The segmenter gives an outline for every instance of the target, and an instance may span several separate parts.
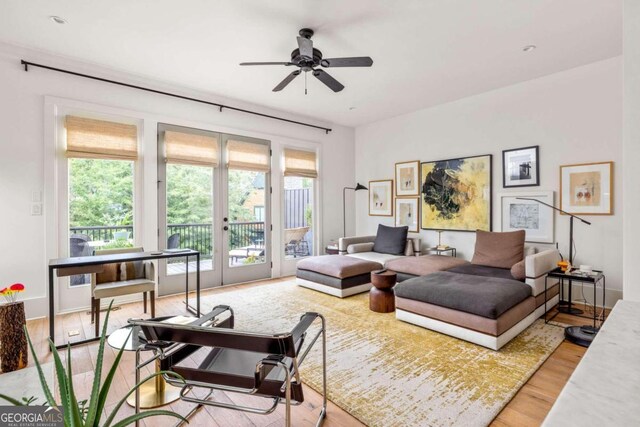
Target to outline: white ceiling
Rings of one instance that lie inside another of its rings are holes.
[[[99,1],[73,0],[2,0],[0,7],[0,41],[37,49],[220,95],[349,126],[355,126],[446,102],[622,54],[622,0],[616,0],[327,0],[121,0]],[[308,76],[309,95],[304,96],[304,78],[299,77],[279,94],[270,90],[293,69],[279,66],[241,67],[237,63],[245,61],[287,61],[296,45],[297,31],[304,26],[315,30],[314,44],[326,57],[371,56],[375,62],[372,68],[327,70],[346,87],[341,93],[333,93],[312,76]],[[48,15],[59,15],[69,22],[58,26],[48,19]],[[522,48],[530,43],[539,46],[534,52],[524,53]]]

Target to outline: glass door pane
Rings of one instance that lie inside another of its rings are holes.
[[[166,212],[167,224],[166,228],[167,248],[171,250],[189,248],[201,252],[201,260],[200,265],[201,271],[211,270],[213,266],[213,177],[214,167],[179,164],[166,164],[166,179],[167,197]],[[167,262],[167,275],[184,274],[186,270],[185,259],[178,258]],[[191,260],[190,270],[195,271],[195,260]]]
[[[262,172],[239,170],[228,170],[228,267],[236,267],[253,264],[265,263],[265,211],[266,195],[265,180],[266,174]]]
[[[219,227],[213,227],[220,207],[217,184],[220,180],[220,170],[212,161],[198,163],[199,151],[193,154],[192,147],[218,152],[219,133],[165,124],[159,124],[158,129],[158,249],[172,251],[191,249],[200,251],[201,288],[221,285],[220,258],[216,259],[216,243],[220,245]],[[191,256],[187,265],[186,258],[174,258],[158,262],[159,295],[165,295],[185,292],[186,274],[189,274],[189,290],[195,290],[196,258]],[[184,154],[190,154],[191,158],[185,158]],[[188,145],[194,141],[193,147]]]
[[[266,171],[270,164],[270,141],[232,135],[222,135],[224,162],[229,166],[223,169],[222,179],[223,201],[227,205],[223,207],[222,224],[223,242],[222,279],[224,284],[231,284],[271,278],[271,211],[270,206],[271,196],[270,172]]]

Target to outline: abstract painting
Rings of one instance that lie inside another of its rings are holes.
[[[419,175],[420,161],[410,161],[408,162],[395,163],[396,196],[419,196]]]
[[[396,227],[403,226],[407,226],[409,232],[419,232],[418,215],[418,211],[419,197],[413,198],[395,198],[395,212],[396,210],[395,219],[395,223]]]
[[[536,192],[522,192],[518,193],[512,192],[499,195],[501,208],[500,213],[501,232],[523,230],[525,231],[525,239],[527,242],[544,243],[554,243],[554,210],[537,202],[538,201],[554,206],[554,191],[540,191]]]
[[[538,160],[539,146],[533,146],[503,151],[503,187],[518,187],[535,186],[539,185],[539,165]]]
[[[421,164],[422,201],[421,228],[460,231],[491,230],[491,198],[492,156],[487,155],[430,162],[425,162]]]
[[[369,181],[369,215],[374,216],[393,216],[393,180],[380,180],[376,181]]]
[[[613,203],[613,161],[596,163],[569,165],[560,166],[560,208],[572,214],[611,215]]]

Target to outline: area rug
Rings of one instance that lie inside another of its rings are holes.
[[[202,300],[206,309],[221,304],[230,305],[235,311],[237,329],[265,332],[281,332],[290,330],[304,312],[311,311],[322,313],[327,318],[328,374],[328,398],[365,424],[372,426],[447,426],[451,425],[482,426],[489,424],[520,388],[563,340],[563,329],[538,320],[498,352],[396,320],[394,313],[382,314],[369,311],[367,293],[341,299],[299,287],[292,281],[270,284],[230,291],[210,293]],[[303,381],[315,390],[321,390],[320,350],[313,350],[301,368]]]

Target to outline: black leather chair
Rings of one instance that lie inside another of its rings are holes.
[[[181,400],[198,404],[187,417],[196,411],[201,404],[260,414],[271,414],[280,402],[285,404],[285,422],[287,427],[291,425],[290,405],[299,405],[304,401],[304,397],[299,368],[313,346],[321,338],[322,345],[323,405],[315,426],[320,426],[326,416],[326,323],[324,317],[317,313],[305,313],[291,331],[278,334],[265,334],[233,330],[234,317],[231,308],[226,306],[218,306],[208,314],[187,325],[164,323],[163,319],[133,320],[128,321],[140,327],[148,343],[136,353],[136,384],[140,380],[138,371],[152,361],[159,359],[160,369],[178,374],[185,380],[181,381],[175,377],[166,375],[165,380],[170,384],[182,388]],[[272,401],[271,406],[264,408],[235,405],[231,403],[211,400],[212,390],[220,390],[230,393],[239,393],[261,397]],[[203,362],[195,368],[181,365],[183,360],[201,348],[208,348],[208,353]],[[139,359],[140,350],[154,350],[157,356],[140,364]],[[196,397],[193,390],[198,388],[208,389],[209,393],[203,398]],[[308,331],[316,320],[320,321],[319,330]],[[222,321],[218,318],[225,313],[231,313],[231,317]]]

